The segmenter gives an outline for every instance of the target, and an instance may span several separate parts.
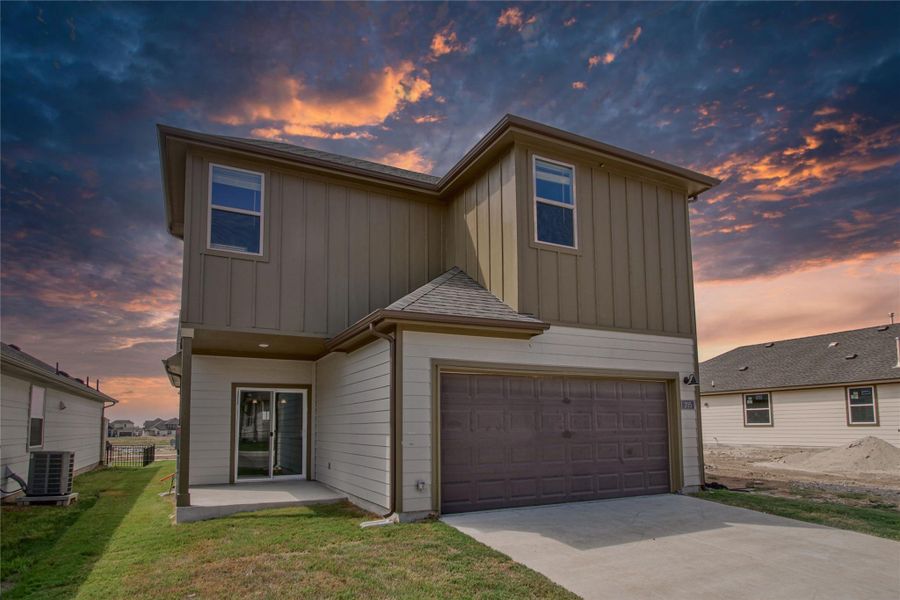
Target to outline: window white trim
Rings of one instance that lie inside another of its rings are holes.
[[[879,419],[876,392],[875,386],[867,385],[859,385],[855,386],[848,386],[845,391],[845,401],[847,409],[847,421],[848,425],[866,425],[875,426],[879,425]],[[850,404],[850,392],[855,389],[871,389],[871,402],[863,404]],[[852,408],[866,407],[872,407],[873,413],[873,420],[869,421],[854,421]]]
[[[207,217],[207,250],[219,251],[251,256],[264,256],[265,206],[265,173],[222,164],[210,162],[208,172]],[[260,220],[259,241],[259,252],[255,253],[237,249],[213,246],[211,242],[211,226],[213,205],[212,198],[213,170],[216,167],[253,174],[260,176],[260,208],[259,212],[231,207],[216,205],[214,209],[239,214],[258,216]]]
[[[772,397],[771,393],[767,392],[758,392],[749,394],[742,394],[742,405],[744,424],[745,427],[769,427],[773,426]],[[747,398],[751,396],[766,396],[767,404],[765,408],[761,407],[751,408],[747,408]],[[768,417],[767,422],[761,423],[753,423],[749,421],[748,416],[749,412],[766,412]]]
[[[578,250],[577,194],[576,189],[576,169],[575,165],[533,154],[531,163],[532,179],[532,197],[533,239],[534,243],[571,250]],[[538,227],[537,206],[538,202],[553,206],[560,207],[572,210],[573,228],[573,246],[539,240]],[[537,160],[569,168],[572,172],[572,203],[568,204],[538,197],[537,192],[537,179],[536,164]]]
[[[46,415],[46,388],[40,386],[32,385],[29,389],[29,396],[27,430],[27,445],[28,449],[42,448],[44,444]],[[32,444],[32,420],[40,418],[41,424],[41,444]],[[36,416],[33,411],[34,407],[34,394],[39,390],[40,392],[40,417]]]

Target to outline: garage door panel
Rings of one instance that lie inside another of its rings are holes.
[[[596,414],[596,429],[599,431],[614,432],[618,430],[618,413],[614,411],[608,412],[605,410]]]
[[[545,465],[555,463],[566,464],[566,446],[562,443],[556,443],[554,444],[546,444],[541,447],[541,462]]]
[[[596,444],[597,454],[597,461],[606,461],[611,460],[616,461],[620,461],[620,451],[618,442],[599,442]]]
[[[514,464],[520,463],[523,464],[534,464],[538,459],[538,447],[531,445],[527,446],[516,446],[511,449],[510,462]]]
[[[476,465],[480,467],[489,466],[507,466],[506,448],[497,445],[485,444],[478,447],[476,457]]]
[[[457,512],[665,492],[669,491],[668,425],[665,384],[653,382],[601,380],[581,377],[511,376],[476,374],[441,374],[441,478],[442,512]]]
[[[589,463],[593,466],[594,461],[593,450],[593,445],[590,443],[577,443],[575,444],[570,444],[569,449],[569,461],[573,463]]]
[[[501,479],[487,480],[477,482],[475,487],[476,501],[487,501],[502,500],[508,496],[506,485],[506,481]]]
[[[446,434],[451,434],[459,432],[468,432],[470,428],[470,418],[471,414],[470,410],[443,410],[441,413],[441,424],[442,432]]]
[[[589,379],[581,379],[574,378],[566,380],[566,397],[574,401],[581,400],[592,400],[593,396],[593,382]]]
[[[643,429],[643,413],[629,412],[623,412],[621,416],[621,427],[622,431],[639,431]]]
[[[535,379],[530,377],[508,377],[507,382],[507,390],[508,398],[524,402],[532,401],[536,398]]]
[[[618,473],[614,473],[612,474],[600,474],[596,476],[598,492],[604,492],[617,491],[621,489],[620,477]]]
[[[529,478],[517,479],[510,480],[510,497],[514,499],[524,499],[536,497],[539,493],[540,489],[538,479],[533,477]]]
[[[549,413],[545,412],[541,414],[541,431],[550,432],[556,431],[560,432],[565,431],[565,418],[562,412]]]

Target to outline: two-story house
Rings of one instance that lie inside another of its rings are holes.
[[[183,283],[178,353],[165,361],[172,380],[180,383],[180,444],[177,506],[190,506],[190,486],[288,478],[317,479],[370,511],[400,517],[693,490],[703,481],[695,387],[685,383],[698,371],[688,203],[719,182],[714,178],[515,116],[506,116],[441,178],[282,143],[205,134],[162,126],[158,129],[168,231],[184,241]]]

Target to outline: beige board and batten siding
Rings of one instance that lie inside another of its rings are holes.
[[[459,267],[475,280],[514,309],[519,305],[518,270],[518,235],[516,199],[517,175],[513,147],[508,150],[450,198],[446,209],[444,230],[445,268]]]
[[[377,340],[353,352],[347,353],[333,353],[316,362],[316,480],[349,495],[354,502],[376,513],[386,512],[390,505],[390,464],[391,450],[390,345],[384,340]]]
[[[103,403],[41,385],[45,390],[44,437],[43,446],[32,448],[37,451],[71,451],[75,453],[75,472],[84,471],[97,465],[101,461],[102,443],[101,445]],[[4,374],[0,386],[2,397],[2,411],[0,415],[0,454],[2,466],[7,466],[18,475],[27,481],[29,461],[28,435],[31,382],[23,379]],[[17,487],[4,480],[3,487]]]
[[[580,153],[517,144],[515,153],[518,178],[518,224],[519,310],[554,324],[626,330],[668,335],[694,336],[688,199],[684,192],[632,173],[621,173],[600,167],[598,160]],[[535,242],[532,165],[535,156],[561,161],[575,166],[575,190],[577,249],[561,248]]]
[[[514,367],[550,367],[562,373],[583,370],[598,370],[665,373],[678,373],[681,398],[693,398],[694,389],[681,383],[681,377],[694,371],[694,341],[688,338],[641,334],[559,326],[553,326],[545,333],[528,340],[516,340],[410,331],[403,331],[402,356],[402,399],[403,415],[402,440],[403,486],[403,512],[432,511],[434,484],[432,466],[434,440],[432,436],[433,360],[505,364]],[[700,486],[700,468],[695,411],[682,409],[681,420],[683,480],[685,488]],[[424,490],[418,490],[415,483],[420,480],[425,482]]]
[[[182,324],[189,326],[204,326],[228,329],[312,334],[333,336],[376,308],[380,308],[424,284],[442,272],[442,205],[348,183],[342,180],[255,161],[193,151],[187,156],[185,246]],[[264,177],[262,257],[207,249],[209,163],[262,172]]]
[[[900,448],[900,383],[874,385],[878,404],[879,425],[847,425],[846,387],[833,387],[769,392],[772,410],[772,426],[744,426],[743,395],[739,393],[718,395],[703,395],[701,415],[704,445],[710,447],[718,445],[755,446],[833,447],[845,444],[866,436],[875,436]]]
[[[314,362],[302,361],[196,355],[192,357],[190,444],[190,485],[230,483],[231,478],[233,443],[235,436],[232,423],[232,408],[235,402],[232,385],[236,383],[243,384],[256,384],[262,387],[292,387],[298,385],[314,385]],[[308,415],[313,423],[315,415],[315,398],[313,397]]]

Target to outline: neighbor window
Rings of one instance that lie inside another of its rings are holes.
[[[534,158],[534,169],[535,235],[537,242],[572,248],[576,247],[575,197],[574,182],[574,166],[553,162],[544,159]]]
[[[851,425],[878,425],[877,408],[874,388],[871,386],[864,387],[852,387],[847,389],[848,415],[848,423]]]
[[[45,388],[32,385],[30,393],[29,418],[28,445],[31,448],[43,446],[45,399]]]
[[[760,393],[756,394],[748,394],[744,396],[744,402],[745,426],[772,425],[772,420],[771,402],[769,393]]]
[[[262,246],[263,195],[263,174],[254,172],[211,164],[210,173],[209,207],[209,248],[214,249],[260,255]]]

